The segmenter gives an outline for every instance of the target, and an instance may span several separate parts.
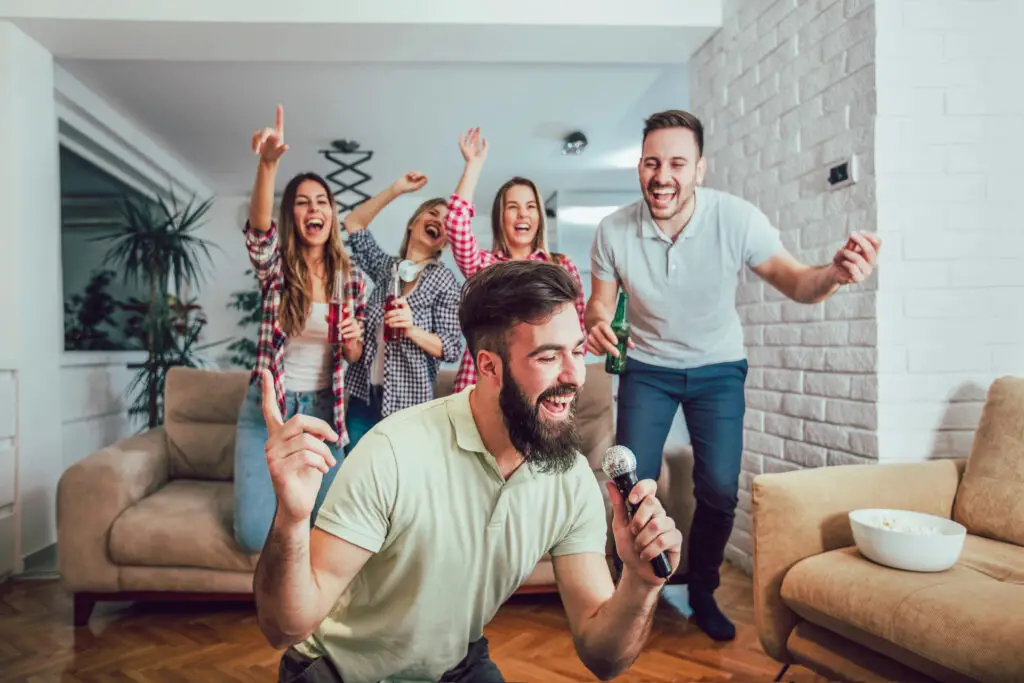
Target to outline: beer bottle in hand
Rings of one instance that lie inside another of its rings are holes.
[[[611,327],[617,338],[617,346],[618,357],[613,356],[610,352],[606,354],[605,371],[610,374],[621,374],[626,370],[627,359],[626,355],[630,333],[630,326],[627,315],[628,295],[625,291],[620,289],[618,296],[616,312]]]

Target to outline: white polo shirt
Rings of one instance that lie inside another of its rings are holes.
[[[628,313],[635,348],[626,355],[648,364],[675,369],[683,369],[746,359],[742,325],[734,302],[741,268],[758,266],[783,249],[779,233],[760,210],[746,200],[724,192],[697,187],[695,211],[689,223],[674,242],[658,228],[644,199],[622,208],[600,221],[591,252],[592,274],[603,281],[618,281],[629,295]]]
[[[506,481],[481,439],[468,401],[472,388],[395,413],[376,425],[345,458],[314,523],[322,529],[374,553],[313,636],[296,648],[308,656],[330,656],[346,683],[434,681],[464,658],[469,643],[479,638],[499,607],[522,584],[547,552],[553,556],[591,552],[604,557],[608,531],[601,487],[582,453],[568,473],[543,474],[524,464]]]

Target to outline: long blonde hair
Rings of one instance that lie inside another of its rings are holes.
[[[313,301],[310,271],[302,255],[298,232],[294,223],[294,206],[299,185],[306,180],[311,180],[322,186],[326,193],[332,209],[332,216],[328,241],[323,246],[326,278],[325,287],[329,299],[334,294],[335,282],[334,274],[339,270],[343,272],[345,282],[349,279],[352,267],[350,259],[341,242],[338,213],[335,197],[327,183],[322,177],[314,173],[308,172],[298,174],[290,180],[283,193],[279,215],[281,260],[284,286],[283,285],[280,319],[281,326],[286,335],[293,336],[301,331],[311,311]]]
[[[557,263],[561,262],[562,254],[553,254],[547,249],[546,232],[546,212],[541,194],[535,183],[531,180],[523,177],[515,176],[504,183],[496,194],[492,206],[491,222],[492,232],[492,251],[501,252],[510,257],[510,253],[502,225],[504,213],[504,204],[508,191],[514,186],[524,186],[530,188],[534,195],[538,208],[539,215],[537,232],[534,238],[532,246],[533,251],[540,250]]]

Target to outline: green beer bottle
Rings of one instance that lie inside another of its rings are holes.
[[[626,352],[628,348],[627,344],[631,330],[627,315],[628,295],[624,290],[620,289],[618,296],[616,312],[611,327],[617,338],[617,345],[618,357],[613,356],[610,352],[606,354],[605,371],[610,374],[621,374],[625,371],[627,362]]]

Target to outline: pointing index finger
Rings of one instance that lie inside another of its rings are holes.
[[[276,114],[276,130],[279,135],[283,135],[283,117],[284,119],[283,110],[283,106],[280,104],[278,104]]]
[[[283,420],[278,403],[273,378],[269,370],[264,369],[261,374],[262,394],[262,404],[263,412],[267,428],[269,433],[273,434],[282,426]]]

